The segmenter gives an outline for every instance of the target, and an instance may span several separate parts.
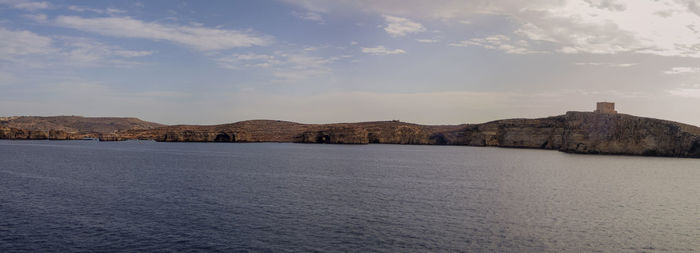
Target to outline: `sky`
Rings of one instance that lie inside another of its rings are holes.
[[[196,1],[56,1],[0,0],[0,116],[35,115],[129,116],[166,124],[218,124],[254,119],[272,119],[314,123],[396,120],[425,124],[479,123],[506,118],[533,118],[560,115],[568,111],[593,111],[597,101],[615,101],[618,112],[700,125],[700,0],[323,0]]]

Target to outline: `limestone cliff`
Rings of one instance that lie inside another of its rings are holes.
[[[563,136],[566,118],[562,116],[537,119],[512,119],[495,121],[482,124],[470,125],[459,131],[450,138],[448,138],[448,144],[478,146],[492,146],[507,147],[530,148],[557,149],[561,147],[563,140]]]
[[[313,125],[310,130],[301,134],[301,137],[296,139],[296,142],[309,143],[330,143],[363,144],[373,143],[380,144],[436,144],[443,145],[448,144],[446,138],[443,133],[457,130],[465,125],[451,126],[428,126],[395,121],[380,121],[376,122],[348,123],[323,125]]]
[[[369,143],[368,133],[366,129],[354,127],[331,127],[323,130],[307,131],[299,135],[296,141],[303,143],[314,143],[337,144],[365,144]]]
[[[566,119],[561,150],[565,152],[640,155],[686,157],[700,157],[700,128],[684,124],[657,119],[645,118],[622,114],[605,114],[578,112],[569,112],[565,115]]]
[[[265,120],[256,120],[210,126],[183,125],[159,127],[148,129],[132,129],[108,133],[88,134],[70,133],[60,130],[41,131],[20,129],[0,126],[0,139],[78,139],[86,137],[97,137],[104,141],[116,141],[133,139],[152,140],[166,142],[288,142],[342,144],[367,144],[372,143],[401,144],[461,145],[549,149],[575,153],[638,155],[659,156],[688,157],[700,157],[700,128],[694,126],[668,121],[621,114],[608,114],[588,112],[568,112],[564,115],[535,119],[507,119],[478,124],[439,126],[427,126],[396,121],[326,124],[303,124],[285,121]]]
[[[67,140],[71,139],[69,135],[66,132],[58,130],[45,131],[31,130],[27,130],[0,126],[0,139],[15,139],[38,140],[46,139],[55,140]]]

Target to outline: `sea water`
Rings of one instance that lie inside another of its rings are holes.
[[[126,252],[193,251],[246,252],[334,251],[373,252],[456,251],[541,252],[700,252],[700,159],[581,155],[553,151],[452,146],[291,144],[285,143],[187,143],[67,141],[0,141],[0,252]]]

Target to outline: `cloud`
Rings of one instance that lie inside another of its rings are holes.
[[[400,17],[385,15],[384,17],[387,24],[384,29],[390,36],[395,37],[401,37],[406,35],[412,33],[424,32],[426,29],[420,23],[414,22],[408,19]]]
[[[681,88],[669,90],[667,91],[670,95],[679,97],[692,98],[700,98],[700,88],[695,87],[697,88]]]
[[[13,63],[13,66],[20,66],[23,68],[31,68],[73,66],[77,65],[88,66],[101,66],[105,65],[118,66],[131,66],[137,63],[126,59],[151,55],[153,51],[128,50],[117,46],[113,46],[98,42],[87,38],[67,37],[63,36],[47,37],[29,31],[19,30],[10,30],[0,27],[0,37],[6,38],[0,41],[0,62],[5,61]]]
[[[557,7],[546,9],[536,6],[531,7],[531,13],[523,12],[511,13],[519,22],[515,23],[520,27],[514,32],[531,40],[549,42],[558,47],[557,52],[568,54],[607,54],[632,53],[682,57],[700,57],[700,53],[697,49],[700,45],[700,39],[697,35],[696,29],[700,26],[700,20],[690,12],[687,6],[671,0],[662,0],[658,1],[625,1],[623,5],[622,1],[569,1]],[[675,14],[663,16],[657,15],[661,11]]]
[[[219,65],[224,68],[231,69],[237,69],[254,67],[267,68],[278,65],[283,62],[273,55],[261,54],[248,53],[246,54],[233,54],[218,58],[217,61]]]
[[[107,15],[121,14],[126,13],[126,11],[114,8],[100,9],[84,7],[72,5],[67,8],[70,10],[78,12],[84,12],[88,11],[89,12],[93,12],[99,14],[109,14]]]
[[[29,31],[19,30],[10,30],[0,27],[0,39],[0,51],[0,59],[10,59],[17,56],[36,55],[46,54],[57,51],[52,46],[52,39]]]
[[[34,21],[40,23],[45,23],[48,19],[47,15],[43,14],[25,14],[27,15],[22,15],[26,18]]]
[[[269,38],[235,30],[218,29],[199,26],[188,26],[169,24],[163,24],[155,22],[146,22],[128,17],[85,18],[74,16],[60,16],[56,18],[54,23],[59,26],[102,35],[108,36],[128,38],[137,38],[168,41],[205,51],[227,49],[239,47],[262,46],[272,43]]]
[[[619,63],[601,62],[578,62],[573,64],[580,66],[595,66],[614,67],[618,67],[622,68],[627,67],[631,67],[637,65],[637,63]]]
[[[116,46],[109,45],[85,38],[63,37],[58,38],[62,43],[62,50],[58,56],[59,60],[62,60],[69,64],[91,66],[98,66],[107,64],[115,66],[128,67],[139,64],[139,63],[126,59],[148,56],[154,53],[151,51],[147,51],[129,50]]]
[[[227,55],[217,59],[218,65],[224,68],[235,70],[247,69],[254,68],[266,70],[276,79],[272,81],[279,81],[290,82],[304,80],[332,73],[332,69],[328,65],[340,59],[339,57],[323,57],[310,54],[315,50],[298,50],[289,52],[277,51],[271,54],[258,54],[252,53]]]
[[[369,48],[364,47],[360,50],[364,53],[370,54],[373,55],[389,55],[404,54],[407,52],[401,49],[393,49],[393,50],[385,48],[385,47],[380,45],[380,46]]]
[[[464,20],[485,20],[476,17],[489,17],[490,22],[496,20],[509,24],[513,31],[499,32],[507,36],[524,40],[542,42],[548,52],[564,54],[614,54],[625,53],[646,54],[675,57],[691,57],[700,58],[700,4],[695,0],[656,0],[652,1],[620,0],[539,0],[523,1],[501,0],[437,0],[433,1],[411,0],[340,0],[336,1],[316,0],[284,0],[302,7],[323,12],[359,11],[386,16],[398,16],[419,20],[437,20],[458,23]]]
[[[480,15],[500,15],[506,13],[510,13],[529,10],[534,6],[545,9],[549,7],[556,7],[560,5],[562,1],[558,0],[536,0],[524,1],[502,0],[435,0],[431,1],[419,0],[337,0],[333,1],[323,0],[281,0],[309,10],[323,13],[357,11],[383,15],[407,17],[418,19],[429,19],[445,21],[464,20],[469,20],[474,17]]]
[[[482,38],[476,38],[468,40],[461,41],[456,43],[450,43],[449,46],[458,47],[466,47],[475,46],[502,51],[511,54],[523,54],[542,53],[540,52],[531,50],[528,42],[523,40],[513,41],[508,37],[504,35],[495,35]]]
[[[9,6],[16,9],[21,9],[25,10],[32,11],[43,9],[46,9],[50,7],[50,4],[47,2],[38,2],[22,0],[0,0],[0,4],[8,5]]]
[[[696,73],[700,72],[700,68],[696,67],[674,67],[670,69],[663,72],[665,74],[672,75],[679,74]]]
[[[417,39],[416,41],[420,43],[435,43],[439,42],[439,40],[431,39]]]
[[[584,2],[588,3],[591,7],[613,11],[623,11],[627,8],[626,7],[625,5],[615,0],[584,0]]]
[[[293,11],[292,14],[295,17],[304,20],[313,21],[323,25],[324,21],[324,20],[320,13],[314,12],[308,11],[310,12],[299,12]]]

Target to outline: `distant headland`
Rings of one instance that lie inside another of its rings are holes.
[[[534,119],[507,119],[478,124],[446,125],[421,125],[396,121],[323,124],[304,124],[292,122],[271,120],[252,120],[220,125],[176,125],[168,126],[132,118],[94,118],[74,116],[40,117],[18,116],[0,118],[0,139],[63,140],[98,139],[102,141],[143,140],[153,140],[161,142],[285,142],[341,144],[369,144],[374,143],[393,144],[456,145],[548,149],[574,153],[685,157],[700,158],[700,127],[664,120],[621,114],[616,111],[614,102],[599,102],[594,112],[568,112],[563,115]]]

